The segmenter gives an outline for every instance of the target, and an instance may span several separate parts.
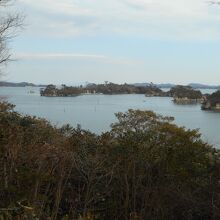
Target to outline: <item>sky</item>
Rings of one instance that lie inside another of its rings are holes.
[[[15,61],[8,64],[4,80],[15,82],[27,81],[35,83],[74,84],[87,82],[102,83],[106,81],[117,83],[129,83],[142,82],[187,84],[193,82],[216,85],[220,83],[220,5],[214,5],[205,0],[16,0],[14,5],[7,9],[25,15],[24,28],[14,40],[9,45]]]

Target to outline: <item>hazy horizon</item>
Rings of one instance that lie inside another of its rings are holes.
[[[186,86],[192,84],[207,86],[220,86],[220,84],[209,84],[196,82],[182,83],[177,84],[179,83],[165,82],[160,83],[154,82],[149,82],[145,81],[139,82],[118,82],[120,83],[116,82],[106,81],[108,80],[101,82],[87,82],[89,81],[81,82],[72,82],[54,83],[50,83],[52,82],[45,83],[39,82],[35,83],[30,81],[17,81],[1,80],[0,82],[13,83],[31,83],[37,85],[47,85],[52,84],[57,85],[61,85],[63,84],[69,86],[77,86],[91,84],[103,84],[107,82],[109,83],[120,84],[143,84],[147,83],[149,84],[151,83],[155,85],[184,85]]]

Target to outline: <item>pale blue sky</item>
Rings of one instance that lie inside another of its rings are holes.
[[[76,0],[17,0],[13,10],[20,11],[26,15],[25,28],[10,46],[17,61],[8,65],[7,72],[5,79],[9,81],[27,81],[37,83],[73,84],[87,81],[99,83],[107,80],[118,83],[146,82],[163,83],[168,82],[185,84],[191,82],[196,82],[210,84],[220,84],[220,6],[209,5],[206,0]]]

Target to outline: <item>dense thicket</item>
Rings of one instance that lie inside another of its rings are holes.
[[[219,152],[202,141],[196,130],[186,130],[171,123],[172,119],[159,116],[149,111],[130,110],[125,113],[117,113],[118,122],[112,125],[111,131],[98,136],[88,131],[73,128],[67,125],[59,129],[54,127],[44,120],[28,116],[23,116],[14,111],[12,105],[5,103],[0,103],[0,208],[0,215],[18,216],[22,219],[145,219],[207,219],[220,219],[220,187]]]

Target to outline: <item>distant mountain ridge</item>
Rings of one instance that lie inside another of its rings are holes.
[[[26,82],[21,82],[17,83],[13,82],[0,81],[0,87],[25,87],[29,86],[34,87],[46,87],[47,85],[40,84],[38,85],[32,83]],[[177,84],[167,83],[156,84],[145,82],[147,83],[143,82],[145,83],[137,83],[129,84],[138,87],[144,87],[148,86],[153,85],[159,88],[165,88],[169,89],[173,87],[177,86]],[[197,83],[191,83],[186,86],[190,86],[195,89],[220,89],[220,85],[215,86],[213,85],[209,85]],[[94,83],[90,83],[86,82],[85,85],[93,84]]]
[[[191,83],[186,85],[187,86],[189,86],[195,89],[220,89],[220,85],[216,86],[212,85],[209,85],[197,83]],[[171,88],[177,86],[177,84],[165,83],[160,84],[144,83],[135,83],[132,85],[137,86],[145,86],[154,85],[160,88]]]
[[[187,84],[190,86],[192,86],[190,87],[197,89],[195,88],[204,89],[220,89],[220,85],[216,86],[210,85],[201,84],[197,83],[190,83],[192,84]]]
[[[160,84],[146,83],[133,83],[135,84],[131,84],[138,87],[143,87],[153,85],[160,88],[171,88],[177,85],[169,83]]]
[[[31,83],[25,82],[21,82],[17,83],[11,82],[0,81],[0,87],[28,87],[26,86],[35,87],[46,87],[46,85],[38,85]]]

